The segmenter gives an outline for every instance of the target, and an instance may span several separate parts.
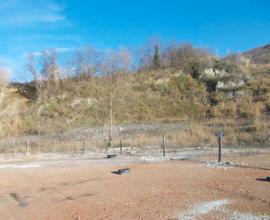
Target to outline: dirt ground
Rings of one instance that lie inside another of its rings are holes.
[[[43,161],[37,160],[1,163],[0,168],[0,219],[41,219],[150,219],[270,219],[270,182],[264,181],[265,176],[270,176],[270,171],[257,169],[229,167],[208,167],[202,163],[190,161],[171,160],[156,162],[146,162],[140,159],[117,158],[113,159],[72,159]],[[119,175],[110,172],[123,168],[130,168],[130,173]]]

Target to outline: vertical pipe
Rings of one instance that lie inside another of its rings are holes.
[[[218,162],[221,162],[221,138],[219,135],[218,140]]]

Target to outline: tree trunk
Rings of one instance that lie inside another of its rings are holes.
[[[113,103],[112,88],[112,84],[111,80],[112,80],[110,76],[109,94],[109,147],[112,147],[112,133],[113,117],[113,112],[112,107]]]

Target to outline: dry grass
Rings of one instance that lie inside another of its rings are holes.
[[[267,130],[267,124],[266,122],[262,120],[257,118],[258,119],[255,119],[249,129],[252,131],[259,132],[261,132],[265,130],[266,128]]]
[[[188,126],[181,128],[163,129],[149,130],[137,130],[129,134],[125,134],[122,136],[117,135],[113,136],[113,148],[117,151],[119,151],[120,143],[120,138],[123,148],[133,148],[143,152],[149,150],[154,152],[158,149],[161,149],[164,133],[165,139],[166,148],[171,151],[183,148],[212,147],[216,147],[217,141],[215,134],[217,130],[222,130],[225,136],[223,141],[224,147],[238,147],[241,145],[249,146],[256,142],[262,146],[267,144],[267,132],[269,128],[266,122],[259,120],[255,120],[250,125],[246,126],[244,122],[242,126],[236,121],[233,120],[214,119],[207,121],[197,121],[189,122]],[[106,152],[108,149],[108,142],[106,139],[106,133],[99,138],[98,138],[86,133],[80,135],[79,132],[76,136],[72,135],[44,136],[36,136],[30,137],[29,142],[28,150],[34,153],[38,153],[43,152],[47,153],[52,152],[56,153],[81,154],[83,149],[83,144],[82,139],[85,138],[85,151],[101,151]],[[26,152],[27,148],[27,137],[18,139],[12,138],[0,142],[0,152],[5,153],[13,153]],[[105,130],[101,132],[106,132]]]
[[[174,74],[174,70],[168,69],[127,75],[120,83],[116,93],[113,107],[114,117],[114,124],[168,122],[196,121],[187,129],[166,132],[166,142],[172,147],[187,147],[211,145],[216,145],[214,134],[217,129],[222,129],[226,135],[225,144],[236,145],[243,141],[250,144],[259,133],[267,133],[268,128],[265,119],[265,113],[269,111],[270,101],[268,82],[269,78],[268,73],[263,73],[257,77],[253,77],[250,83],[244,90],[245,95],[238,98],[228,99],[225,95],[218,92],[214,95],[218,102],[213,106],[207,99],[210,95],[206,90],[205,86],[191,77],[183,74]],[[12,89],[6,90],[0,102],[0,114],[5,112],[0,119],[0,137],[7,137],[26,134],[40,135],[54,133],[63,133],[78,128],[96,125],[104,125],[108,123],[108,100],[106,86],[106,80],[102,78],[96,78],[89,80],[75,80],[69,79],[60,81],[53,95],[49,97],[41,91],[39,99],[35,101],[26,98]],[[154,134],[139,133],[122,141],[125,146],[160,146],[162,133]],[[70,141],[70,143],[57,144],[60,151],[65,149],[78,150],[77,144]],[[104,140],[97,142],[88,139],[89,145],[99,148],[105,148],[107,144]],[[52,151],[50,140],[48,146],[40,144],[39,148],[45,150]],[[114,145],[118,145],[120,141],[116,139]],[[246,129],[239,129],[242,127],[249,127]],[[33,148],[38,148],[36,143]]]

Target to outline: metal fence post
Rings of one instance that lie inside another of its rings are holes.
[[[29,154],[29,150],[30,142],[29,137],[27,138],[26,147],[26,154],[28,155]]]
[[[82,141],[83,155],[85,155],[85,145],[86,139],[84,138],[83,137]]]
[[[122,141],[120,137],[120,144],[119,142],[120,146],[120,154],[122,155],[123,154],[122,147]]]
[[[218,137],[218,162],[221,162],[221,137]]]
[[[53,138],[53,153],[57,153],[56,152],[55,146],[56,142]]]
[[[221,131],[217,131],[216,134],[218,141],[218,162],[221,162],[221,151],[222,139],[224,136],[223,132]]]
[[[10,157],[10,144],[8,144],[8,160]]]
[[[162,141],[163,155],[163,157],[167,156],[165,154],[165,135],[163,132]]]

